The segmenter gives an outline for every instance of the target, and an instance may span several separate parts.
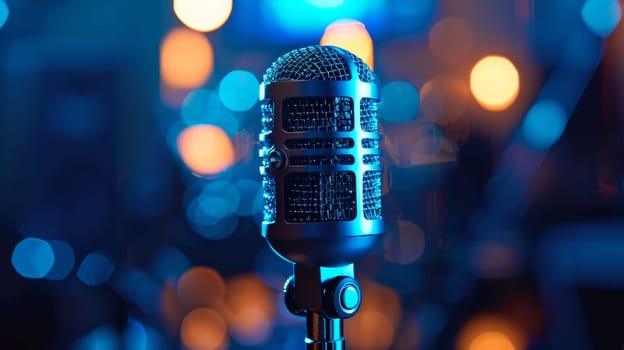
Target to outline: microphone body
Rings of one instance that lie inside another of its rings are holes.
[[[307,350],[339,350],[345,348],[342,321],[356,313],[361,303],[361,290],[354,276],[354,260],[366,253],[378,240],[384,228],[381,203],[382,173],[380,142],[377,120],[377,105],[380,95],[375,76],[368,66],[352,53],[334,46],[311,46],[288,52],[276,60],[265,73],[260,89],[262,121],[260,157],[262,161],[260,169],[264,192],[264,211],[262,234],[270,246],[279,256],[294,264],[294,273],[284,286],[285,304],[292,313],[306,317],[307,323]]]

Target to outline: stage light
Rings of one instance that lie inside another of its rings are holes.
[[[26,278],[42,278],[50,271],[53,266],[55,260],[54,251],[48,242],[44,240],[36,238],[26,238],[18,243],[14,249],[11,258],[11,262],[17,273]]]
[[[472,50],[474,43],[474,34],[471,27],[464,19],[453,17],[449,17],[441,20],[433,26],[429,34],[429,48],[432,54],[441,61],[448,63],[457,63],[462,61]]]
[[[485,332],[480,334],[472,341],[470,345],[469,350],[516,350],[513,344],[505,334],[497,332]]]
[[[273,327],[273,317],[275,308],[274,299],[269,288],[261,281],[259,277],[253,274],[245,274],[233,278],[227,282],[227,290],[226,301],[231,314],[231,322],[232,336],[244,345],[259,345],[265,342],[268,338]]]
[[[161,44],[160,66],[161,79],[163,83],[174,88],[183,89],[192,89],[203,85],[209,78],[213,71],[214,63],[214,57],[213,49],[209,41],[203,34],[182,28],[173,28],[166,36]]]
[[[197,308],[186,315],[183,320],[180,329],[180,336],[184,346],[190,350],[216,350],[221,348],[225,345],[227,333],[226,324],[222,316],[214,310],[209,308]]]
[[[473,68],[470,75],[470,88],[473,95],[479,104],[484,108],[493,111],[501,111],[509,107],[515,100],[518,94],[520,84],[518,71],[512,62],[505,57],[496,55],[489,55],[478,61]]]
[[[78,269],[77,276],[81,281],[90,286],[96,286],[108,280],[114,269],[113,262],[104,253],[91,253],[85,257]]]
[[[374,52],[373,41],[364,24],[358,21],[343,19],[331,23],[326,29],[320,41],[320,45],[335,46],[345,49],[351,52],[368,64],[371,69],[373,69],[374,57]]]
[[[0,27],[1,29],[6,22],[8,18],[9,14],[9,9],[5,1],[1,0],[0,1]]]
[[[209,267],[201,266],[197,266],[188,270],[178,279],[176,292],[177,302],[184,312],[197,307],[207,307],[215,309],[222,306],[226,292],[226,286],[222,277],[219,272]]]
[[[75,256],[72,248],[66,243],[62,241],[55,240],[51,240],[47,243],[49,243],[54,252],[54,262],[49,272],[45,276],[46,279],[53,280],[62,280],[70,273],[74,266],[75,262]]]
[[[229,18],[232,10],[233,0],[173,0],[173,8],[174,12],[180,21],[187,26],[192,29],[203,32],[213,31],[221,27]]]
[[[240,129],[240,123],[237,117],[224,106],[216,92],[206,89],[197,89],[192,91],[185,97],[181,107],[181,114],[182,118],[187,125],[208,124],[220,127],[230,136],[234,136]],[[256,89],[255,94],[257,100],[258,89]]]
[[[603,38],[608,36],[615,28],[621,19],[621,7],[618,0],[586,0],[582,8],[581,14],[584,21],[588,28],[595,34]]]
[[[228,108],[234,111],[246,111],[253,107],[258,100],[259,83],[256,77],[251,72],[243,70],[236,70],[228,73],[221,81],[219,87],[219,97],[222,103]]]
[[[560,104],[552,100],[543,100],[536,103],[528,112],[522,124],[521,129],[522,134],[528,145],[535,149],[542,150],[546,150],[556,142],[561,136],[567,124],[567,114]]]
[[[201,175],[213,175],[222,172],[234,163],[234,151],[232,143],[227,134],[219,127],[212,125],[195,125],[185,129],[177,136],[177,145],[179,153],[186,166],[195,173]]]
[[[401,81],[393,81],[384,85],[381,90],[381,102],[379,106],[379,119],[391,122],[404,122],[414,118],[418,109],[420,101],[418,92],[416,90],[410,83]]]

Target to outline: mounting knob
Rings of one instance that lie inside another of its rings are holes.
[[[346,277],[337,277],[327,282],[324,286],[323,304],[324,310],[328,317],[345,319],[353,316],[358,311],[361,304],[362,297],[361,288],[358,282],[353,277]]]
[[[283,294],[285,305],[289,312],[296,316],[306,316],[306,310],[296,307],[295,294],[294,276],[290,276],[286,281],[283,287]]]

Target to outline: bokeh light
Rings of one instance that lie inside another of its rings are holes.
[[[62,241],[55,240],[51,240],[47,243],[49,243],[54,252],[54,262],[50,270],[45,276],[46,279],[53,280],[62,280],[70,273],[74,266],[75,262],[75,257],[74,252],[70,245]]]
[[[184,312],[197,307],[208,307],[214,309],[220,309],[221,305],[223,304],[226,292],[226,286],[224,281],[219,272],[209,267],[199,266],[190,269],[183,274],[177,282],[177,291],[176,289],[177,302]]]
[[[236,213],[241,216],[250,216],[259,213],[263,208],[264,200],[263,196],[264,192],[259,181],[248,179],[240,179],[235,182],[235,186],[236,186],[240,195],[240,201]]]
[[[562,134],[567,124],[567,114],[561,105],[555,101],[551,100],[541,100],[534,104],[528,112],[522,124],[521,129],[522,134],[528,145],[535,149],[544,150],[548,148],[558,141]]]
[[[86,256],[79,267],[77,272],[77,276],[81,281],[90,286],[96,286],[103,283],[109,279],[114,269],[114,265],[111,259],[106,254],[97,252],[96,253],[92,253]]]
[[[476,244],[474,256],[475,267],[476,271],[480,277],[493,278],[497,278],[508,277],[513,272],[514,266],[514,256],[511,246],[502,242],[492,241],[484,241]]]
[[[124,344],[126,349],[141,350],[148,350],[148,344],[147,334],[145,328],[142,323],[134,319],[129,318],[127,327],[124,333]],[[149,348],[151,350],[152,347]]]
[[[0,28],[2,28],[6,22],[8,18],[9,14],[9,9],[5,1],[4,0],[0,0]]]
[[[259,82],[252,72],[242,70],[235,70],[228,73],[221,81],[219,85],[219,98],[226,107],[234,111],[246,111],[253,107],[258,100]]]
[[[505,317],[495,314],[480,314],[475,316],[466,323],[460,331],[457,339],[456,350],[520,350],[525,349],[527,342],[526,336],[517,325]]]
[[[213,31],[221,27],[229,18],[232,11],[233,0],[173,0],[173,6],[174,12],[180,21],[187,26],[192,29],[203,32]]]
[[[212,45],[204,35],[184,28],[173,28],[166,36],[161,44],[160,67],[161,79],[163,83],[174,88],[191,89],[201,86],[208,80],[213,71],[214,65],[214,55]]]
[[[240,130],[240,122],[238,118],[224,106],[216,92],[206,89],[195,89],[187,94],[183,101],[181,108],[181,112],[182,118],[187,125],[209,124],[217,126],[223,129],[228,135],[233,136]],[[256,96],[258,91],[256,89]]]
[[[358,21],[352,20],[339,20],[330,24],[326,29],[320,41],[320,45],[335,46],[345,49],[356,55],[366,63],[372,70],[374,67],[374,52],[373,41],[364,24]]]
[[[97,328],[83,336],[73,343],[71,350],[82,350],[105,349],[115,349],[118,347],[119,337],[114,327],[110,325],[104,325]]]
[[[186,216],[196,232],[202,236],[209,239],[223,239],[229,236],[237,227],[239,218],[235,213],[240,203],[240,195],[237,186],[225,180],[218,180],[207,183],[202,189],[200,193],[188,203],[186,210]],[[184,196],[192,196],[196,189],[190,188]]]
[[[179,153],[186,166],[193,172],[200,175],[213,175],[223,171],[232,165],[234,161],[234,151],[232,143],[227,134],[219,127],[212,125],[195,125],[185,129],[177,136],[177,145]]]
[[[169,282],[176,282],[181,275],[191,267],[191,262],[185,254],[177,248],[172,246],[163,246],[156,255],[153,262],[153,269],[156,275],[160,277],[162,281]]]
[[[465,59],[474,47],[474,34],[472,29],[465,19],[454,17],[448,17],[441,20],[433,26],[429,34],[429,48],[432,54],[441,61],[448,63],[458,63]]]
[[[332,8],[340,6],[344,4],[345,0],[304,0],[308,3],[320,8]]]
[[[393,81],[384,85],[381,90],[381,102],[379,105],[379,118],[382,120],[392,122],[402,122],[413,119],[415,116],[419,106],[419,95],[413,85],[407,82],[399,81]]]
[[[180,336],[183,343],[188,350],[214,350],[219,349],[227,342],[227,331],[226,324],[222,316],[214,310],[209,308],[197,308],[186,315],[183,320],[180,329]]]
[[[261,344],[267,340],[273,327],[273,319],[275,306],[274,300],[268,287],[255,274],[248,274],[235,277],[227,281],[227,290],[226,301],[231,314],[231,320],[232,336],[241,343],[247,345],[257,345]]]
[[[486,109],[493,111],[500,111],[509,107],[515,100],[518,95],[520,85],[519,74],[514,64],[506,57],[495,55],[489,55],[478,61],[473,68],[470,75],[470,88],[473,95],[479,104]]]
[[[476,337],[470,344],[469,350],[516,350],[513,344],[505,334],[497,332],[484,332]]]
[[[155,315],[158,310],[161,294],[161,286],[162,282],[141,270],[135,268],[123,271],[119,274],[115,285],[119,294],[123,296],[127,301],[132,303],[139,307],[146,315]]]
[[[54,264],[55,258],[53,249],[47,241],[36,238],[25,238],[16,245],[11,256],[11,262],[17,273],[26,278],[42,278],[50,271]]]
[[[423,231],[419,226],[412,222],[407,220],[398,220],[392,232],[386,232],[384,239],[385,260],[393,263],[406,264],[412,263],[422,256],[425,248],[425,235]]]
[[[588,28],[595,34],[603,38],[608,36],[615,28],[621,20],[621,7],[618,0],[586,0],[582,8],[581,14],[584,21]]]

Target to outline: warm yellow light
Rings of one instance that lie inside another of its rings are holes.
[[[339,20],[329,25],[326,29],[320,41],[320,45],[335,46],[348,50],[364,61],[372,70],[374,61],[374,51],[372,38],[366,29],[363,23],[353,20]]]
[[[182,322],[180,329],[180,336],[183,343],[189,350],[215,350],[221,348],[226,340],[226,324],[222,316],[214,310],[207,308],[198,308],[187,314]]]
[[[177,144],[180,156],[189,169],[195,173],[201,175],[212,175],[221,172],[233,164],[234,160],[234,151],[232,143],[227,134],[219,127],[212,125],[195,125],[187,128],[180,133],[177,139]]]
[[[471,342],[469,350],[516,350],[515,347],[511,341],[505,334],[498,332],[486,332],[479,335]]]
[[[199,33],[183,28],[175,28],[170,31],[164,39],[161,46],[160,65],[161,79],[163,83],[171,87],[177,88],[190,89],[198,87],[204,84],[208,79],[212,73],[214,65],[214,55],[212,46],[206,37]]]
[[[515,100],[519,91],[519,75],[517,70],[513,63],[508,59],[502,56],[492,55],[483,58],[473,67],[470,77],[470,88],[473,95],[479,104],[486,109],[494,111],[500,111],[505,109],[511,105]]]
[[[173,0],[173,8],[176,15],[181,22],[190,28],[198,31],[205,32],[213,31],[219,28],[226,22],[230,15],[232,10],[232,0]]]

